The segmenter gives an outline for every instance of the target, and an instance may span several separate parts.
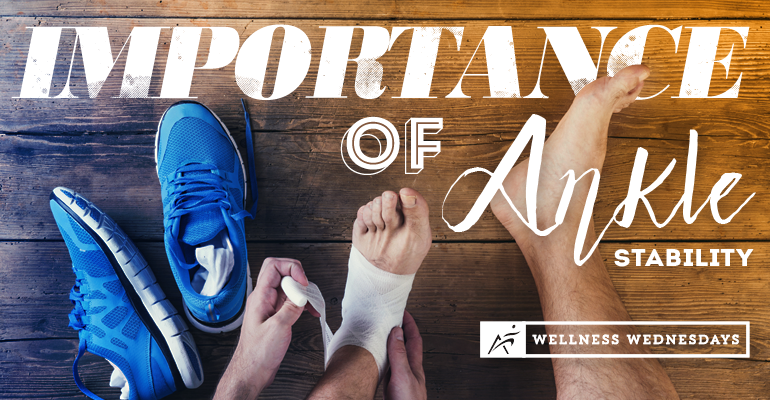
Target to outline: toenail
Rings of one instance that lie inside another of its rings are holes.
[[[379,204],[381,203],[381,199],[380,198],[376,198],[374,201],[375,204]]]
[[[394,194],[390,192],[387,192],[383,194],[383,198],[384,197],[388,199],[393,199],[394,195]]]
[[[404,206],[410,208],[415,206],[416,204],[416,196],[403,196],[403,202]]]

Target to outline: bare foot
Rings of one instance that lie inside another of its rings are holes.
[[[646,66],[636,65],[625,68],[613,77],[603,77],[589,84],[579,92],[568,111],[545,143],[538,185],[537,202],[538,228],[543,229],[554,224],[556,212],[567,180],[562,178],[569,170],[573,170],[577,178],[592,167],[601,171],[606,152],[608,128],[612,114],[620,111],[632,103],[642,90],[644,81],[651,73]],[[547,237],[539,237],[523,224],[499,191],[492,200],[491,207],[494,214],[518,242],[531,244],[568,235],[574,240],[592,177],[590,174],[576,185],[564,223]],[[526,208],[525,193],[528,159],[513,168],[502,184],[505,191],[522,214]]]
[[[409,188],[402,188],[399,194],[391,191],[387,191],[359,209],[353,230],[353,245],[376,267],[389,272],[403,275],[416,273],[430,248],[432,235],[428,219],[429,215],[427,201],[416,191]]]

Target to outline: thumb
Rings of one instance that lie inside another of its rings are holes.
[[[304,307],[299,307],[292,302],[288,299],[285,300],[276,314],[272,317],[279,323],[286,326],[291,326],[298,320],[304,309]]]
[[[400,327],[396,326],[392,330],[389,336],[387,346],[388,355],[391,368],[391,373],[393,377],[402,376],[405,374],[412,374],[408,359],[404,341],[404,335],[403,331]]]

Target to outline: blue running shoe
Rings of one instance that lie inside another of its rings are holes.
[[[251,211],[244,210],[246,198],[246,171],[234,140],[225,126],[213,112],[201,104],[187,101],[175,104],[166,110],[159,123],[156,139],[156,157],[157,171],[161,186],[164,209],[164,235],[166,250],[171,268],[184,300],[186,314],[190,322],[200,330],[211,333],[227,332],[238,328],[242,323],[246,300],[252,289],[243,218],[254,216],[256,199]],[[252,196],[256,197],[250,126],[247,120]]]
[[[83,393],[94,399],[99,399],[83,385],[78,373],[78,362],[86,351],[104,358],[117,367],[128,382],[129,399],[159,399],[183,387],[196,388],[203,382],[202,367],[194,340],[182,318],[163,293],[146,261],[125,234],[110,218],[91,203],[71,190],[59,187],[50,195],[50,206],[56,222],[68,248],[76,277],[76,283],[69,294],[74,307],[69,317],[71,327],[79,331],[79,351],[72,368],[76,383]]]

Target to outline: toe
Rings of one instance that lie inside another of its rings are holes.
[[[413,189],[409,188],[404,188],[400,190],[400,199],[402,206],[402,211],[406,222],[412,226],[422,228],[427,227],[429,228],[428,218],[429,212],[427,203],[420,193]]]
[[[376,227],[373,222],[372,218],[372,214],[371,201],[370,203],[363,207],[362,208],[363,210],[362,215],[364,224],[365,224],[369,231],[376,231]]]
[[[360,235],[364,234],[369,230],[363,221],[363,212],[365,205],[359,208],[357,213],[357,217],[354,223],[353,231],[354,235]]]
[[[403,221],[400,210],[398,208],[399,203],[397,194],[392,191],[387,191],[382,194],[382,217],[386,226],[393,229],[399,227]]]
[[[376,197],[372,202],[371,215],[372,213],[372,220],[377,229],[381,230],[385,230],[385,224],[382,217],[382,197]]]
[[[622,99],[626,97],[633,96],[632,99],[635,99],[641,91],[644,81],[650,74],[650,69],[643,65],[633,65],[620,70],[609,82],[609,84],[613,93],[618,99]]]

